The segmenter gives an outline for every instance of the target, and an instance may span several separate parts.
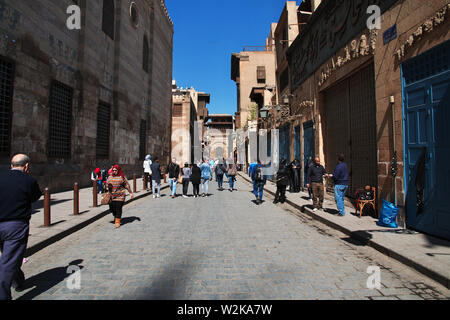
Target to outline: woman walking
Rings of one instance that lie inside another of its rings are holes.
[[[208,193],[209,181],[213,179],[212,178],[213,171],[211,167],[206,160],[205,160],[203,164],[200,166],[201,174],[202,198],[203,197],[208,197],[209,195]]]
[[[233,163],[228,165],[228,171],[227,171],[229,183],[229,191],[232,192],[234,187],[234,183],[236,179],[235,176],[236,178],[237,171],[237,167],[235,163]]]
[[[153,198],[160,198],[161,178],[161,173],[159,159],[156,157],[151,165],[152,177],[152,188]]]
[[[183,193],[183,198],[188,198],[188,190],[191,173],[191,168],[190,170],[189,165],[187,162],[184,164],[184,168],[182,170],[182,175]]]
[[[126,189],[130,194],[132,200],[134,197],[129,184],[126,178],[121,169],[119,165],[114,165],[112,171],[112,175],[108,177],[107,183],[109,191],[111,194],[110,210],[113,215],[115,219],[115,224],[116,228],[120,227],[122,215],[122,209],[125,201],[126,195]]]
[[[201,180],[201,171],[197,164],[194,163],[192,167],[192,170],[190,179],[193,185],[193,190],[194,198],[195,198],[199,197],[199,192]]]

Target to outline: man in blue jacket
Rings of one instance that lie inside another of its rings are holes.
[[[339,212],[339,216],[345,216],[345,210],[344,201],[345,195],[348,189],[349,176],[348,171],[348,165],[344,162],[345,158],[343,153],[338,156],[338,163],[335,169],[333,174],[328,176],[333,178],[335,183],[335,199]]]
[[[253,183],[254,189],[254,194],[256,198],[256,204],[258,205],[262,203],[264,185],[265,185],[267,178],[267,177],[264,173],[264,165],[260,163],[262,162],[258,159],[256,165],[250,168],[250,175]]]
[[[24,283],[25,277],[21,267],[27,245],[29,233],[29,222],[32,212],[32,203],[36,201],[41,197],[42,193],[36,180],[30,176],[29,157],[23,154],[18,154],[13,157],[11,161],[11,170],[0,173],[0,248],[2,252],[0,259],[0,300],[11,300],[11,286],[20,287]]]

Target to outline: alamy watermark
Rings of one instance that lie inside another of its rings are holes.
[[[66,281],[66,285],[69,290],[77,290],[81,289],[81,269],[79,266],[75,265],[70,265],[67,269],[67,273],[70,274]]]
[[[369,266],[367,269],[367,274],[371,275],[368,277],[366,285],[368,289],[373,289],[371,290],[377,289],[381,289],[381,271],[380,267],[376,266]]]
[[[79,6],[75,5],[71,5],[67,8],[66,13],[71,16],[69,16],[66,21],[66,25],[69,30],[80,30],[81,28],[81,10]]]

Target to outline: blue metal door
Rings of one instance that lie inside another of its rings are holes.
[[[448,163],[450,156],[450,53],[450,41],[449,41],[407,62],[402,65],[403,79],[405,143],[405,180],[407,195],[406,199],[407,225],[412,228],[426,233],[450,239],[450,210],[448,197],[450,196],[450,167]],[[420,172],[424,172],[425,178],[421,184],[420,180]],[[424,206],[418,206],[421,201]],[[424,160],[420,163],[421,155]],[[423,194],[419,191],[423,188]]]
[[[295,159],[299,160],[300,162],[301,153],[301,149],[300,132],[300,126],[296,126],[295,129],[294,133],[295,151],[295,156],[294,154]]]
[[[287,162],[291,161],[290,160],[290,124],[287,124],[279,129],[279,161],[281,162],[282,159],[286,159]]]
[[[315,154],[315,147],[314,130],[313,121],[310,121],[303,124],[304,136],[304,157],[303,162],[304,160],[303,170],[307,169],[307,164],[309,160],[310,159],[314,160]],[[307,172],[304,171],[304,187],[306,187],[306,176]]]

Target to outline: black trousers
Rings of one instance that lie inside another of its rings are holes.
[[[183,179],[182,183],[183,185],[183,195],[187,196],[188,192],[188,190],[190,179],[184,178]]]
[[[145,183],[145,187],[146,189],[150,189],[151,191],[152,187],[152,176],[148,173],[144,173],[145,175],[145,179],[146,179]],[[150,184],[150,187],[147,186]]]
[[[200,189],[199,185],[200,186],[199,184],[194,184],[193,182],[193,192],[194,196],[198,196],[199,194],[199,187]]]
[[[122,210],[124,203],[123,201],[113,201],[109,204],[110,210],[110,211],[115,218],[120,219],[122,218]]]
[[[275,200],[281,201],[285,201],[286,199],[286,190],[287,186],[285,185],[277,185],[277,188],[275,196]]]

